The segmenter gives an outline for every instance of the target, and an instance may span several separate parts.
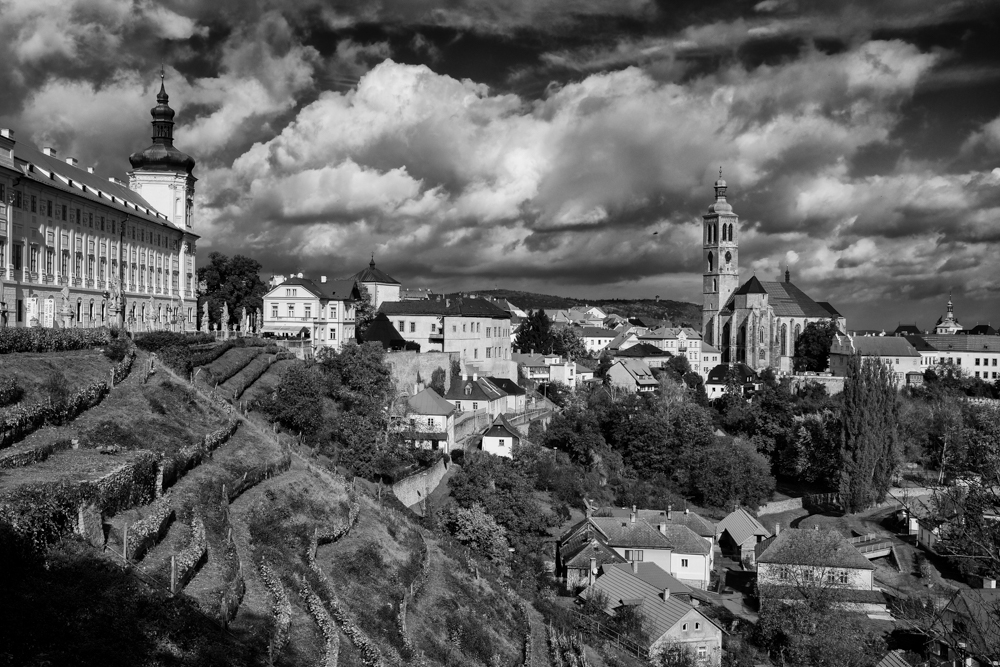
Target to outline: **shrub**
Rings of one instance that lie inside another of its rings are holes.
[[[130,349],[130,345],[127,338],[117,338],[104,347],[104,355],[113,361],[118,362],[122,361],[128,353]]]
[[[145,445],[131,430],[122,426],[115,421],[105,420],[80,433],[79,443],[82,448],[119,447],[127,450],[140,449]]]
[[[58,411],[64,409],[67,404],[70,394],[69,386],[67,380],[63,374],[57,370],[52,370],[46,377],[42,384],[41,388],[48,401],[51,408]]]
[[[5,380],[0,380],[0,407],[11,405],[20,401],[23,396],[24,391],[15,379],[9,379]]]
[[[159,331],[140,334],[135,337],[135,343],[140,349],[151,352],[157,352],[164,348],[178,346],[183,347],[215,342],[210,334],[190,334],[175,332]]]
[[[9,328],[0,329],[0,354],[27,352],[48,352],[87,349],[106,346],[112,339],[111,333],[107,328],[84,329],[52,329],[41,327]]]
[[[218,363],[213,364],[212,368],[208,370],[209,375],[208,380],[211,385],[224,383],[242,370],[262,352],[258,347],[254,349],[237,352],[220,359]]]
[[[158,356],[161,362],[176,373],[185,378],[189,375],[193,368],[192,363],[192,352],[189,347],[183,346],[172,346],[161,348],[158,353]]]

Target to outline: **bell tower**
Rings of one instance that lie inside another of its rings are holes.
[[[726,199],[727,184],[722,178],[722,170],[720,166],[720,177],[714,184],[715,200],[703,217],[703,337],[706,342],[718,348],[720,344],[720,332],[719,313],[739,285],[738,256],[738,217]]]

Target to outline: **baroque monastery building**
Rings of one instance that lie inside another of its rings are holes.
[[[846,330],[846,319],[829,303],[814,301],[791,282],[789,271],[785,271],[784,281],[761,281],[754,275],[740,286],[739,281],[739,230],[738,217],[726,199],[727,183],[720,178],[714,185],[716,199],[703,218],[703,258],[705,269],[703,281],[703,339],[705,344],[720,351],[721,363],[743,363],[757,371],[770,367],[782,372],[792,372],[795,341],[808,323],[835,319],[841,330]]]
[[[156,329],[187,330],[196,329],[195,258],[197,235],[193,233],[194,159],[173,146],[174,111],[170,108],[162,77],[156,106],[151,110],[153,130],[151,146],[130,156],[129,185],[115,179],[102,179],[70,157],[60,159],[53,148],[39,149],[15,138],[12,130],[0,130],[0,326],[95,327],[120,322],[123,308],[127,328],[140,331]]]

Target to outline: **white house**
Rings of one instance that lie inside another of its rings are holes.
[[[353,281],[329,281],[323,275],[318,283],[299,274],[268,290],[263,298],[264,308],[263,332],[274,334],[280,337],[297,336],[304,330],[314,347],[327,347],[340,350],[345,341],[355,341],[355,309],[360,293]]]
[[[438,394],[434,389],[426,388],[418,392],[407,400],[407,412],[405,420],[399,427],[404,434],[404,438],[415,446],[427,449],[450,451],[455,442],[455,415],[457,408]]]
[[[601,327],[591,326],[587,326],[576,331],[584,344],[586,350],[591,353],[598,354],[608,347],[618,334],[618,332]]]
[[[474,374],[470,377],[466,376],[459,380],[453,379],[450,387],[444,398],[449,402],[456,406],[459,412],[473,412],[483,410],[494,418],[504,412],[507,404],[507,394],[489,379]]]
[[[897,385],[902,386],[905,382],[907,372],[921,372],[921,355],[905,337],[885,336],[852,336],[836,333],[833,339],[830,351],[830,370],[835,377],[846,377],[847,365],[852,355],[860,354],[863,359],[875,359],[887,365]]]
[[[660,385],[653,375],[651,369],[641,359],[621,359],[612,364],[606,374],[609,382],[612,386],[620,388],[629,393],[637,392],[641,393],[655,391]]]
[[[401,300],[400,292],[401,284],[376,266],[373,254],[369,267],[355,274],[348,279],[353,281],[364,287],[372,300],[373,307],[377,310],[385,302],[396,302]]]
[[[513,426],[509,422],[503,414],[498,414],[489,428],[483,433],[481,447],[484,452],[508,458],[513,458],[513,447],[520,443],[521,437],[520,432]]]

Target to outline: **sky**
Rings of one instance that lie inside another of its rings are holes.
[[[0,0],[0,126],[14,129],[18,139],[52,147],[105,175],[124,179],[130,153],[148,146],[161,62],[176,121],[175,144],[196,158],[198,253],[247,254],[262,263],[264,276],[294,272],[343,278],[365,267],[373,252],[378,266],[407,286],[454,292],[500,287],[586,298],[667,298],[701,303],[701,217],[713,200],[712,186],[721,166],[740,225],[741,274],[774,280],[787,266],[795,283],[817,300],[830,300],[848,319],[849,328],[894,328],[900,322],[932,327],[951,293],[962,324],[1000,321],[1000,2],[989,0],[414,0]]]

